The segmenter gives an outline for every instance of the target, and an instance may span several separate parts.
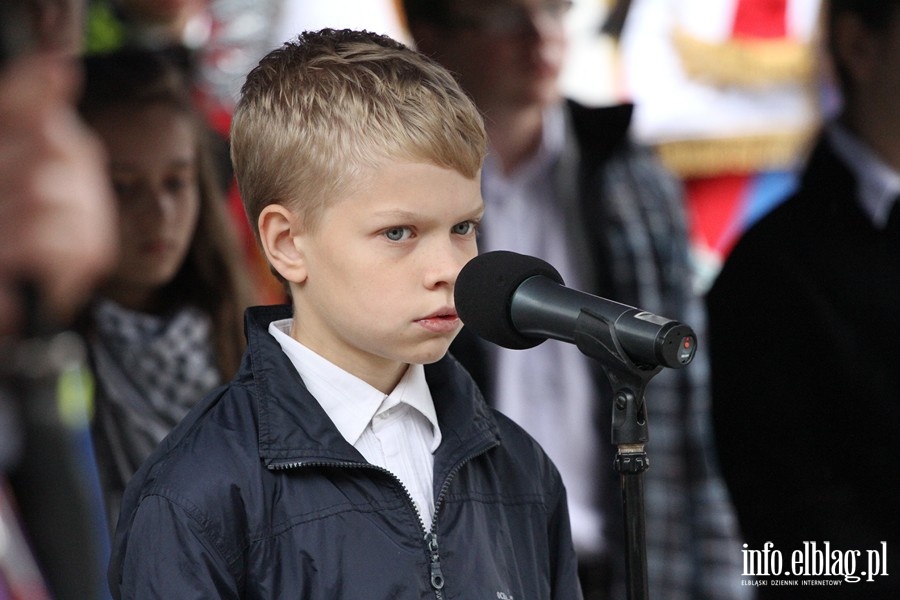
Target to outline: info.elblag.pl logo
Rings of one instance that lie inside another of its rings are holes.
[[[862,550],[857,549],[847,550],[832,548],[829,541],[822,543],[803,541],[802,548],[794,549],[786,559],[782,551],[775,548],[773,542],[766,542],[761,549],[750,549],[747,544],[743,544],[743,576],[757,578],[753,580],[743,580],[744,585],[764,586],[769,585],[839,585],[864,581],[872,582],[877,577],[888,576],[887,563],[888,544],[882,540],[879,548]]]

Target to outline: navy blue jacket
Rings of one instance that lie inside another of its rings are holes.
[[[114,598],[222,598],[385,599],[440,598],[580,599],[564,488],[557,471],[538,445],[514,423],[487,407],[469,375],[449,356],[425,369],[443,435],[434,460],[435,517],[428,535],[409,495],[395,475],[369,463],[343,439],[267,329],[271,321],[291,316],[287,306],[247,310],[248,349],[235,381],[205,398],[173,431],[135,475],[126,492],[115,538],[109,578]]]

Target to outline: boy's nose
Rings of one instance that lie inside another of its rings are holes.
[[[452,289],[463,266],[478,253],[474,248],[470,251],[462,249],[449,243],[435,252],[434,252],[427,268],[425,282],[426,287],[430,289],[446,286]]]

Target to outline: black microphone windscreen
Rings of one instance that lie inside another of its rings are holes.
[[[554,267],[541,259],[508,251],[494,251],[479,255],[467,263],[458,275],[454,291],[456,309],[461,321],[479,336],[502,347],[517,349],[527,349],[539,344],[547,338],[524,336],[516,330],[511,317],[511,303],[517,288],[526,280],[535,276],[544,276],[562,285],[564,280]]]

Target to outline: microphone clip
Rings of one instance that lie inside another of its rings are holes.
[[[613,323],[587,309],[583,309],[577,318],[574,339],[576,345],[583,354],[599,361],[612,387],[613,393],[612,420],[612,433],[611,442],[621,448],[626,445],[630,450],[647,442],[649,438],[646,407],[644,401],[644,392],[649,381],[663,369],[662,365],[650,366],[637,364],[631,360],[619,341],[617,332]]]

